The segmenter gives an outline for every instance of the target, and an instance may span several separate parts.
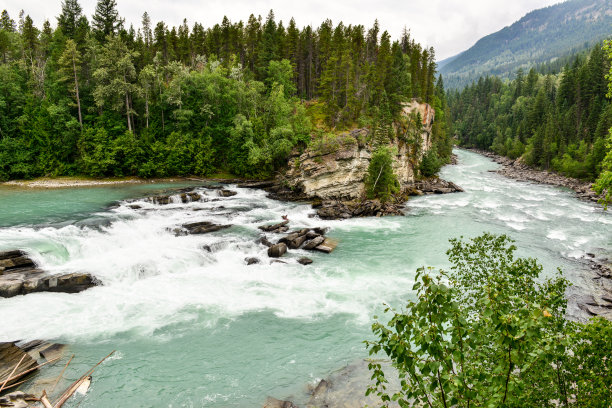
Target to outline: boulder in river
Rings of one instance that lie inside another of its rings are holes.
[[[278,233],[280,229],[286,228],[286,225],[290,222],[287,220],[285,220],[281,222],[280,223],[271,225],[259,226],[258,228],[263,231],[268,232]],[[283,231],[282,232],[286,231],[286,229]]]
[[[304,244],[303,249],[310,250],[311,250],[322,244],[325,240],[325,237],[321,236],[318,236],[308,241]]]
[[[218,191],[218,195],[222,197],[229,197],[237,195],[237,192],[225,189],[223,189]]]
[[[268,256],[271,257],[277,258],[282,256],[283,255],[287,252],[287,245],[284,243],[278,243],[268,248]]]
[[[303,265],[308,265],[313,263],[313,260],[307,257],[300,257],[302,258],[298,259],[298,263],[302,264]]]
[[[254,257],[249,257],[245,258],[246,265],[251,265],[260,263],[260,260],[258,258]]]
[[[337,246],[337,242],[328,238],[326,238],[323,243],[314,248],[316,249],[316,250],[327,253],[331,253]]]
[[[261,244],[269,248],[270,247],[274,244],[268,240],[266,236],[262,236],[255,241],[256,243]]]
[[[182,225],[182,229],[186,231],[187,233],[192,234],[203,234],[217,231],[231,227],[233,225],[220,225],[207,221],[198,222],[185,224]]]
[[[37,268],[35,262],[22,251],[18,250],[10,251],[0,252],[0,297],[12,297],[18,295],[23,295],[36,292],[53,292],[76,293],[97,285],[95,279],[88,273],[72,273],[56,275],[51,275],[42,270]]]
[[[302,245],[307,239],[306,235],[301,235],[289,241],[287,244],[290,249],[299,249]]]

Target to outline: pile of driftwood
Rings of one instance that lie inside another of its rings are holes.
[[[28,381],[32,373],[44,366],[57,362],[62,356],[51,358],[40,364],[29,354],[24,350],[28,350],[28,345],[18,347],[13,343],[1,343],[0,348],[0,368],[0,395],[8,390],[18,387]],[[32,403],[40,403],[45,408],[61,408],[66,401],[76,393],[85,395],[91,382],[91,375],[98,366],[113,354],[114,350],[105,357],[56,397],[54,403],[50,400],[46,390],[43,390],[40,397],[18,391],[0,397],[0,407],[26,408]],[[74,357],[72,354],[48,392],[52,394]],[[19,358],[18,362],[7,370],[8,362],[15,360]],[[48,350],[60,345],[50,345],[43,350]],[[42,357],[50,354],[44,354],[44,351],[39,351]]]

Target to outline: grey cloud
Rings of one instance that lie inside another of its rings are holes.
[[[377,17],[382,29],[388,31],[395,39],[399,36],[404,26],[410,28],[413,37],[424,45],[435,47],[438,59],[451,56],[468,48],[481,37],[509,25],[531,10],[553,4],[559,0],[402,0],[394,0],[373,2],[369,0],[304,0],[300,1],[274,0],[206,0],[118,0],[118,7],[127,24],[133,24],[135,28],[139,27],[143,12],[147,11],[154,22],[162,20],[171,26],[180,24],[185,17],[190,25],[197,21],[207,26],[220,22],[225,14],[233,21],[246,20],[251,13],[265,18],[269,10],[273,9],[277,18],[287,23],[292,15],[299,26],[319,24],[328,17],[334,22],[342,21],[347,24],[362,24],[369,28]],[[40,25],[46,18],[54,25],[61,8],[61,1],[25,0],[4,0],[3,5],[15,20],[21,8]],[[96,0],[80,0],[85,13],[90,17],[95,8]]]

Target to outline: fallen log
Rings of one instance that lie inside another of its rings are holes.
[[[70,363],[74,357],[74,354],[73,354],[59,375],[54,383],[53,387],[51,388],[51,392],[53,392],[53,391],[62,377],[65,371]]]
[[[55,408],[61,408],[64,403],[68,400],[81,385],[93,372],[97,367],[109,357],[117,351],[113,349],[113,351],[101,360],[87,372],[77,380],[69,387],[68,387],[53,406]]]
[[[40,364],[25,371],[15,375],[15,376],[8,378],[7,382],[8,381],[11,381],[19,378],[22,377],[27,374],[46,365],[56,361],[60,359],[62,357],[58,357],[56,358],[48,361],[42,364]]]
[[[19,361],[15,366],[9,375],[0,388],[0,393],[3,390],[10,379],[11,377],[15,372],[26,356],[26,354],[24,354]]]

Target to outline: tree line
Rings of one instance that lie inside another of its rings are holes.
[[[46,20],[40,29],[22,10],[16,22],[4,9],[0,18],[0,179],[27,178],[45,175],[142,176],[205,175],[224,170],[239,176],[268,177],[285,162],[292,149],[306,146],[317,132],[344,129],[359,125],[385,129],[398,117],[402,103],[416,97],[440,110],[446,107],[442,80],[436,81],[435,52],[416,43],[406,29],[396,42],[375,22],[371,28],[326,20],[319,26],[298,28],[293,18],[286,26],[270,12],[265,19],[251,15],[247,22],[231,22],[228,18],[208,29],[197,23],[170,28],[162,21],[153,23],[147,13],[143,13],[141,27],[126,26],[114,0],[99,0],[91,20],[84,16],[78,0],[65,0],[55,28]],[[441,123],[435,125],[438,139],[446,138],[444,114],[440,112]]]
[[[521,158],[526,164],[544,169],[550,169],[569,176],[593,181],[602,173],[604,159],[607,151],[606,140],[612,125],[612,107],[607,97],[608,87],[607,75],[611,65],[600,43],[587,53],[578,55],[559,72],[551,74],[548,66],[539,67],[544,74],[532,69],[526,74],[519,70],[515,79],[507,83],[496,77],[486,77],[458,92],[453,92],[448,95],[451,115],[453,119],[452,130],[463,145],[489,150],[513,158]]]

